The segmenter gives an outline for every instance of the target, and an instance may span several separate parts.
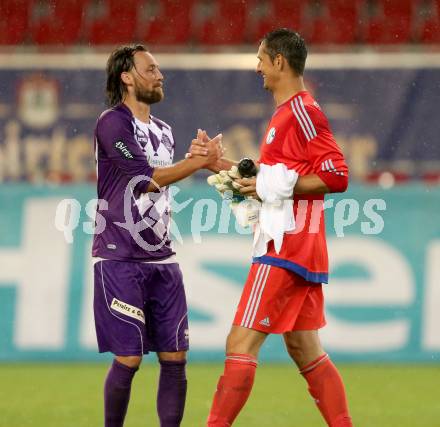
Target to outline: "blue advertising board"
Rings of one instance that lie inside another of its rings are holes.
[[[440,148],[435,117],[438,101],[435,89],[440,78],[439,68],[413,69],[349,69],[341,65],[341,69],[311,69],[305,74],[307,87],[316,98],[329,118],[331,126],[350,163],[352,177],[360,179],[376,169],[403,170],[414,177],[439,168],[440,160]],[[93,130],[97,117],[105,108],[104,97],[105,75],[103,69],[62,69],[62,63],[58,69],[26,69],[0,68],[0,181],[65,182],[86,182],[94,176]],[[273,111],[273,102],[270,94],[263,89],[261,78],[250,70],[201,70],[165,69],[165,101],[153,106],[153,114],[169,123],[173,128],[177,145],[176,159],[182,158],[198,128],[204,128],[212,135],[223,132],[225,145],[230,156],[238,159],[245,155],[256,155],[261,135]]]
[[[440,227],[437,216],[440,205],[440,188],[415,186],[396,187],[389,190],[353,185],[346,194],[326,197],[326,215],[331,269],[329,285],[325,285],[327,326],[322,330],[322,337],[328,351],[339,360],[386,361],[438,361],[440,357],[440,335],[437,328],[440,323]],[[40,186],[25,184],[3,184],[0,188],[0,361],[33,360],[99,360],[103,357],[97,354],[92,311],[93,283],[92,263],[90,254],[96,192],[91,185]],[[179,261],[183,271],[189,304],[191,360],[222,360],[224,343],[250,263],[251,245],[250,231],[237,226],[227,207],[207,185],[199,183],[173,187],[174,209],[172,232]],[[280,337],[273,336],[265,345],[261,358],[272,361],[285,360],[286,356]]]

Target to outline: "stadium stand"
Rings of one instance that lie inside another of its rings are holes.
[[[153,39],[156,44],[165,45],[183,45],[191,41],[192,33],[193,11],[195,0],[183,0],[179,1],[173,0],[165,0],[161,2],[144,2],[140,4],[141,20],[139,30],[139,39],[144,42],[149,42]]]
[[[38,7],[34,14],[34,18],[29,24],[31,34],[31,38],[37,45],[55,45],[59,44],[66,45],[72,45],[80,42],[81,31],[83,27],[85,10],[89,2],[88,0],[50,0],[52,1],[39,2]]]
[[[308,39],[309,39],[311,44],[355,44],[358,40],[357,28],[361,10],[362,3],[357,0],[350,2],[342,0],[335,0],[330,2],[313,2],[311,9],[313,11],[308,15],[312,17]]]
[[[248,16],[247,9],[248,5],[241,0],[220,0],[216,2],[211,2],[211,15],[205,21],[201,27],[197,38],[200,43],[208,45],[220,45],[229,44],[233,45],[242,44],[246,41],[245,36],[247,16]]]
[[[106,45],[131,42],[136,36],[136,29],[137,15],[140,1],[136,0],[125,0],[122,2],[119,0],[108,0],[105,2],[96,2],[92,5],[94,10],[97,15],[96,19],[92,22],[87,30],[87,39],[90,44],[102,45]]]
[[[368,45],[440,44],[440,0],[271,0],[98,0],[1,0],[0,5],[0,45],[9,45],[106,45],[135,40],[144,41],[158,45],[188,45],[209,49],[213,46],[236,46],[252,44],[271,28],[283,26],[299,29],[312,44],[325,46]]]
[[[29,25],[32,10],[34,3],[33,1],[25,0],[2,0],[0,3],[0,44],[5,45],[17,45],[25,42],[28,35]]]
[[[256,21],[253,27],[253,33],[252,41],[259,40],[266,33],[271,30],[274,26],[279,27],[301,28],[304,13],[307,2],[299,0],[274,0],[267,2],[262,6],[255,8],[256,12]]]
[[[57,52],[76,53],[91,49],[94,53],[107,52],[111,45],[134,42],[145,43],[157,52],[254,52],[255,46],[264,34],[277,27],[288,27],[298,29],[315,51],[355,54],[363,50],[368,54],[384,50],[404,54],[418,49],[429,55],[440,48],[440,0],[191,0],[0,0],[0,51],[6,52],[5,59],[14,49],[19,53],[44,53],[53,50]],[[399,168],[390,162],[400,156],[390,153],[381,157],[386,162],[354,175],[372,184],[385,183],[405,184],[413,179],[436,185],[440,184],[439,162],[428,166],[429,156],[419,155],[408,145],[412,158],[412,170]],[[63,182],[76,181],[72,175],[49,172],[51,180]],[[56,94],[50,83],[44,88],[39,88],[37,92],[46,90],[55,100]],[[0,103],[0,116],[6,117],[9,106]],[[422,74],[411,74],[416,88]],[[95,180],[93,173],[85,180]],[[430,151],[438,153],[434,145]],[[438,154],[433,154],[433,160],[438,159]],[[408,106],[407,115],[413,114]],[[423,110],[420,114],[431,115]]]
[[[419,15],[419,24],[416,28],[416,39],[425,44],[431,44],[440,43],[440,0],[431,0],[433,1],[428,1],[421,4]]]
[[[367,23],[363,37],[363,41],[370,44],[389,44],[410,43],[412,36],[412,24],[415,13],[416,2],[412,0],[395,0],[379,1],[375,0],[367,3]]]

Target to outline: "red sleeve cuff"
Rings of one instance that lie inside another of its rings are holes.
[[[348,185],[348,178],[347,174],[339,175],[333,172],[325,171],[321,171],[317,173],[317,174],[322,181],[326,184],[329,189],[331,193],[335,193],[346,192]]]

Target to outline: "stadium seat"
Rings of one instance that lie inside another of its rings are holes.
[[[419,41],[424,44],[440,44],[440,19],[429,19],[424,22],[422,26],[418,40]]]
[[[417,1],[409,0],[367,0],[368,16],[363,37],[363,41],[369,44],[394,44],[407,43],[411,42],[412,20]]]
[[[199,42],[208,45],[233,45],[245,43],[245,36],[247,17],[247,3],[242,0],[218,0],[214,5],[215,13],[202,24],[198,36]]]
[[[47,2],[49,13],[41,19],[36,22],[32,25],[32,40],[39,45],[53,44],[64,45],[75,44],[79,42],[85,10],[89,0],[51,0]]]
[[[303,31],[303,16],[304,10],[308,3],[308,0],[275,0],[268,2],[267,6],[269,10],[267,16],[262,16],[256,23],[251,33],[251,37],[252,41],[260,40],[266,33],[277,28],[286,27],[299,31],[301,34]]]
[[[417,41],[426,44],[440,44],[440,0],[433,0],[423,5],[427,8],[421,22],[421,24],[417,32]]]
[[[33,4],[33,0],[0,0],[0,45],[18,45],[27,41],[29,24],[29,17]]]
[[[18,45],[31,42],[40,45],[73,45],[81,43],[96,45],[125,43],[141,40],[147,44],[172,45],[184,46],[194,42],[203,46],[254,44],[267,32],[280,27],[286,27],[298,30],[309,44],[332,45],[345,45],[357,43],[381,45],[415,43],[440,44],[440,0],[208,0],[0,0],[0,45]]]
[[[359,13],[361,2],[358,0],[348,2],[344,0],[334,0],[329,2],[323,1],[311,3],[309,7],[309,15],[307,20],[311,23],[307,32],[307,40],[313,44],[351,44],[355,42],[357,37],[357,32]]]
[[[88,33],[88,39],[91,44],[102,45],[106,45],[126,43],[130,43],[134,41],[137,30],[137,17],[139,0],[106,0],[105,5],[105,13],[91,23]]]
[[[139,35],[140,39],[148,44],[154,43],[164,45],[172,45],[185,44],[190,41],[192,26],[192,13],[195,0],[162,0],[160,6],[160,11],[156,16],[152,16],[147,13],[146,17],[149,22],[142,22],[140,28]]]

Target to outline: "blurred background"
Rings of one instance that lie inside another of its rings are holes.
[[[0,0],[0,363],[0,390],[9,395],[13,383],[22,390],[26,383],[16,382],[18,372],[26,372],[26,379],[50,371],[46,362],[66,362],[53,381],[77,366],[71,362],[108,361],[108,357],[97,354],[92,309],[91,229],[96,195],[93,132],[97,117],[104,109],[105,61],[116,44],[144,42],[156,57],[165,76],[165,100],[153,106],[153,114],[172,125],[176,142],[176,161],[183,157],[198,126],[212,135],[222,131],[229,158],[258,157],[259,142],[273,111],[272,96],[265,92],[255,71],[258,42],[267,31],[284,26],[300,31],[310,48],[305,77],[307,86],[324,110],[351,169],[351,184],[347,194],[329,197],[326,213],[331,269],[330,283],[326,288],[328,325],[321,334],[334,361],[349,362],[344,371],[352,384],[353,406],[363,426],[440,426],[440,409],[429,391],[440,378],[440,139],[440,0],[264,0]],[[200,395],[200,412],[206,414],[223,358],[224,343],[250,262],[251,236],[237,226],[205,181],[206,174],[200,174],[172,188],[175,195],[174,234],[178,256],[185,277],[190,313],[191,362],[213,363],[215,375]],[[274,377],[279,362],[287,362],[281,339],[271,336],[262,352],[262,360],[275,368],[267,376]],[[51,425],[37,410],[17,422],[13,404],[2,409],[12,416],[0,426]],[[267,423],[244,413],[242,426],[290,426],[286,418],[274,419],[272,411]],[[420,407],[411,406],[411,397],[389,399],[408,386],[426,390]],[[384,422],[383,412],[370,410],[380,399],[395,407]],[[300,425],[321,426],[319,419],[300,414]],[[67,418],[59,425],[97,425],[89,418],[71,424]],[[59,207],[63,199],[75,200],[67,212]],[[100,366],[93,387],[99,386],[105,368]],[[88,400],[95,403],[99,391]],[[380,372],[375,366],[387,362]],[[192,427],[203,422],[187,421]],[[84,406],[81,417],[91,408]]]

